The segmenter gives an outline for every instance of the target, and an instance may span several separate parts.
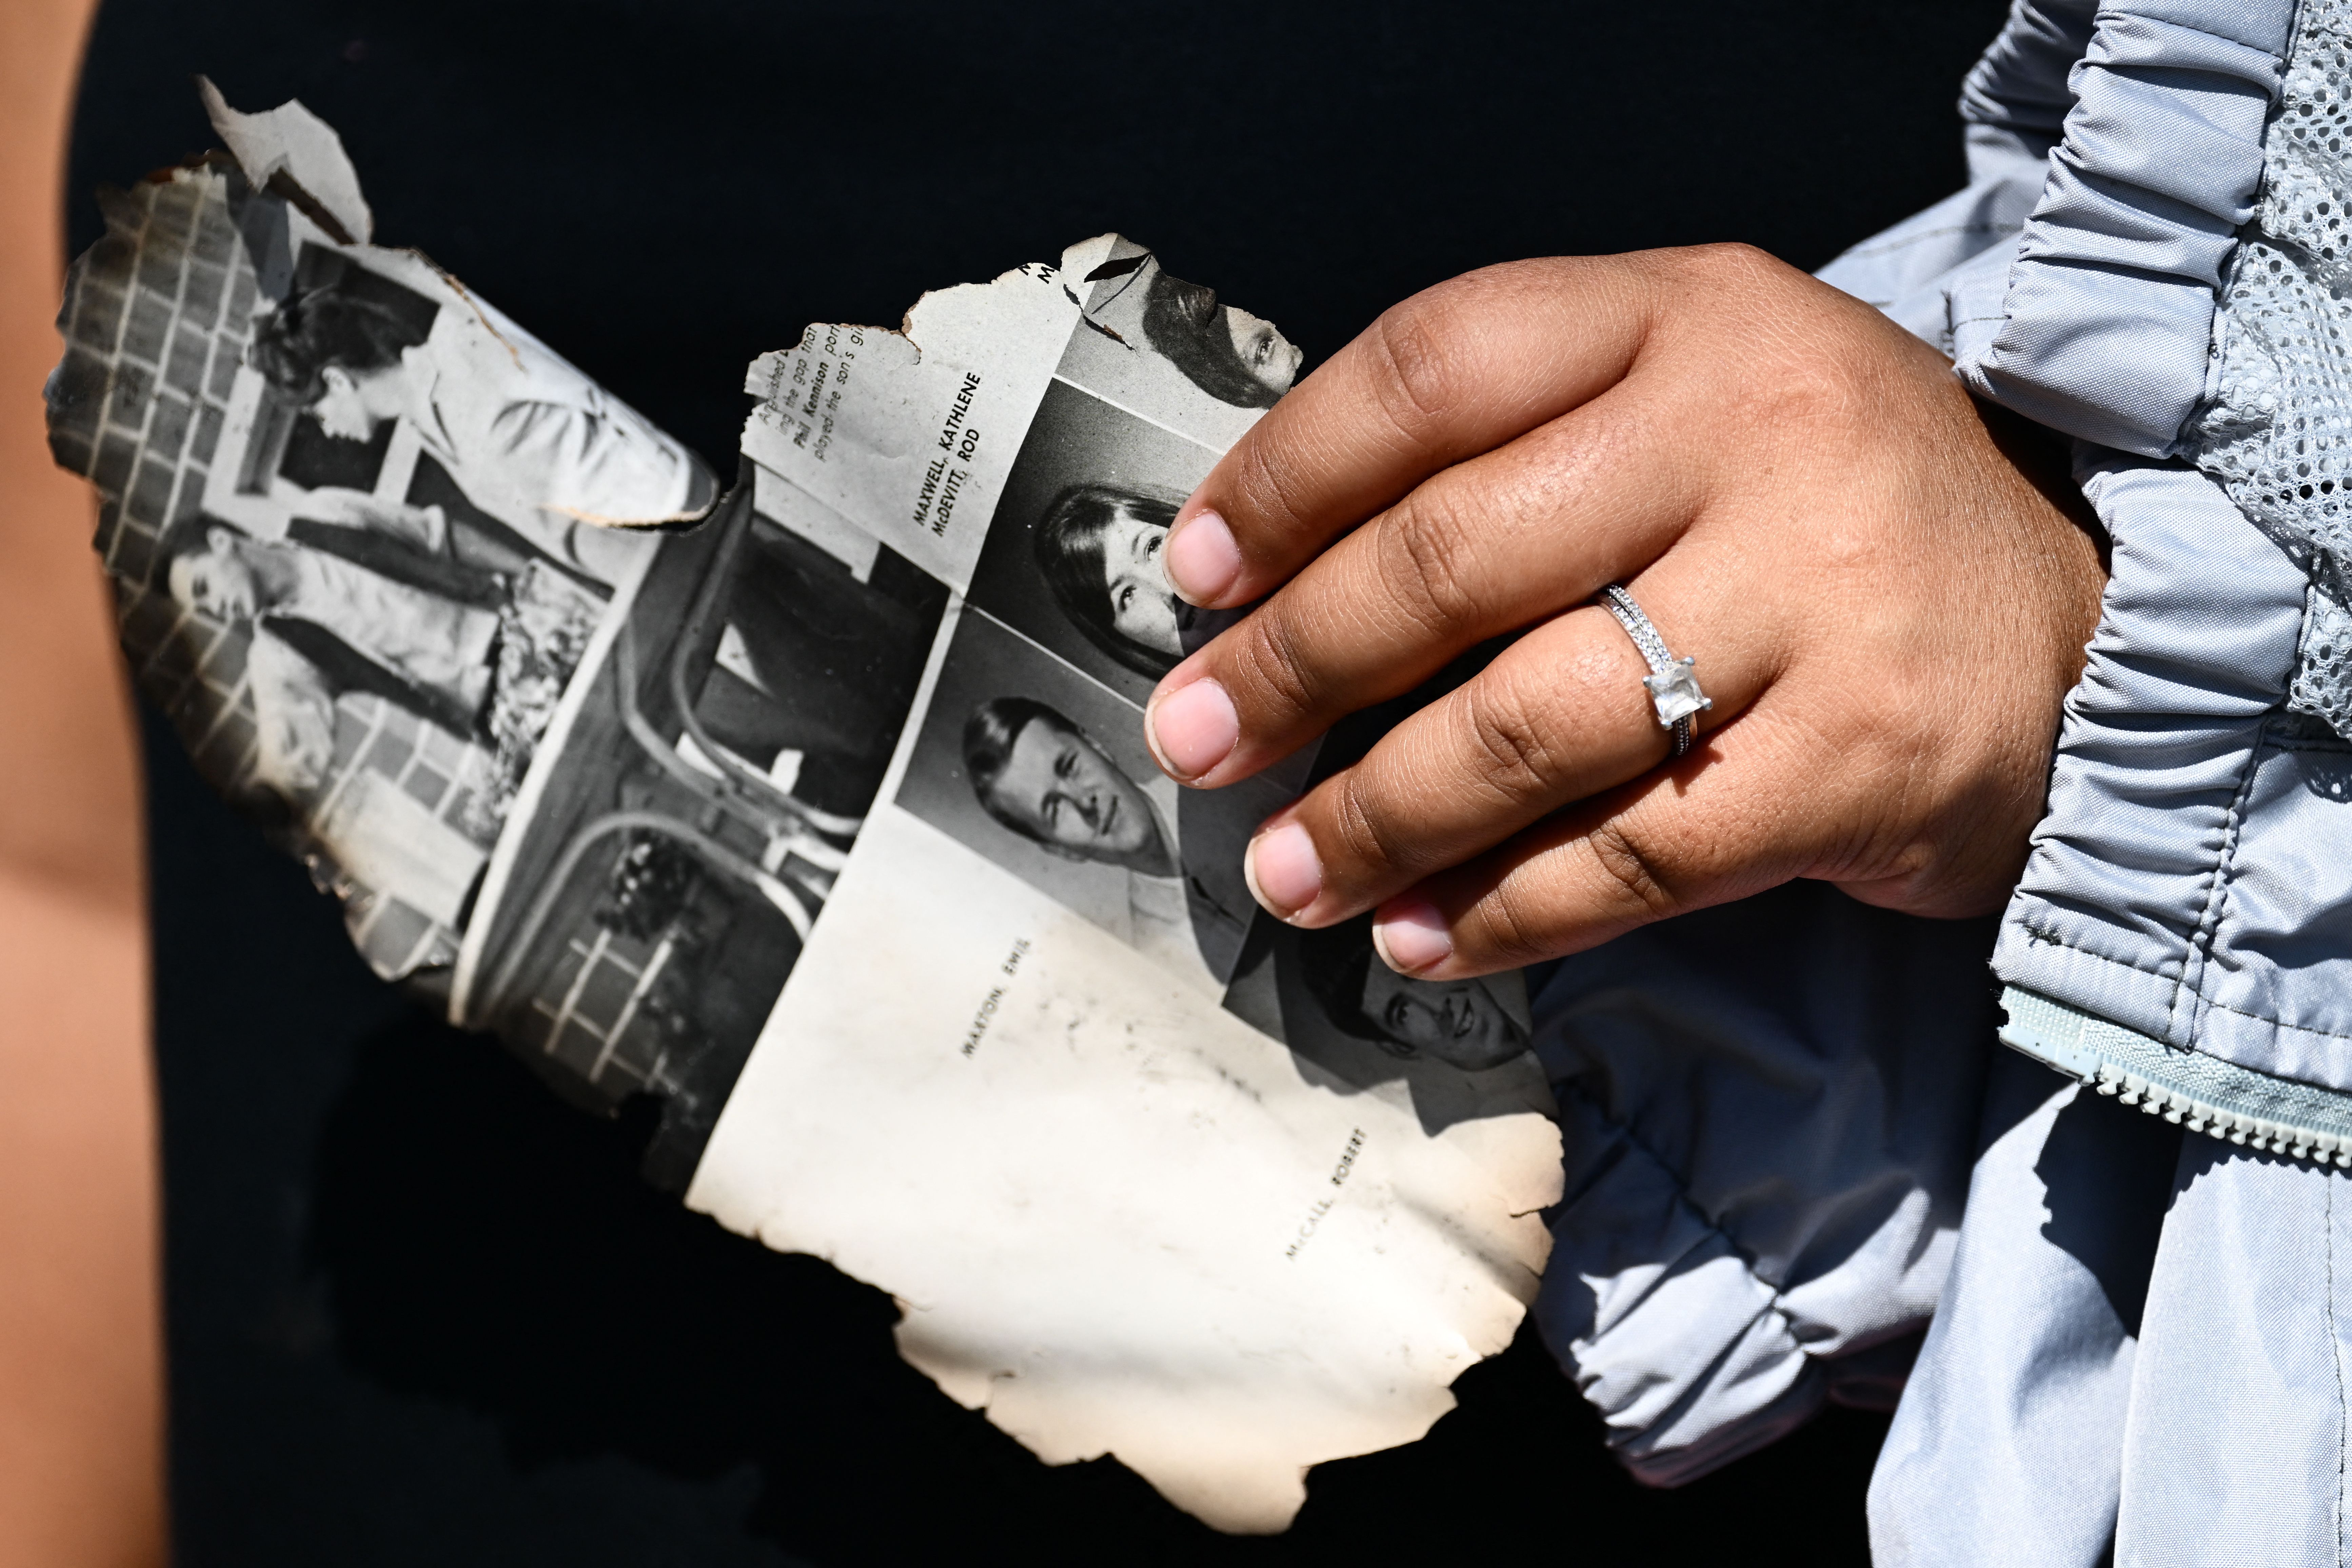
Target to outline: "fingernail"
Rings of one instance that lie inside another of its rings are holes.
[[[1415,974],[1433,967],[1453,954],[1453,942],[1444,918],[1436,907],[1424,900],[1393,904],[1375,921],[1372,938],[1382,960],[1402,973]]]
[[[1297,823],[1287,823],[1258,835],[1250,844],[1244,857],[1244,876],[1252,894],[1264,908],[1286,921],[1315,901],[1321,889],[1321,867],[1311,836]]]
[[[1230,698],[1218,680],[1203,678],[1156,700],[1149,716],[1148,738],[1160,763],[1173,777],[1188,782],[1205,774],[1233,752],[1239,739],[1238,716]]]
[[[1216,512],[1204,510],[1186,521],[1167,542],[1164,552],[1165,572],[1180,595],[1196,605],[1207,605],[1225,593],[1240,576],[1242,559],[1228,526]]]

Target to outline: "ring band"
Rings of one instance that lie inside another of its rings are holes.
[[[1659,723],[1671,732],[1673,757],[1679,758],[1689,751],[1694,738],[1694,715],[1712,709],[1713,701],[1703,693],[1696,679],[1694,658],[1674,658],[1654,625],[1622,584],[1609,584],[1591,601],[1611,613],[1630,637],[1651,670],[1642,683],[1651,696]]]

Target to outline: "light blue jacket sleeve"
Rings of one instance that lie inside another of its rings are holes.
[[[2325,1261],[2352,1215],[2352,279],[2344,151],[2352,145],[2352,0],[2023,1],[1962,89],[1969,186],[1838,258],[1822,275],[1944,350],[1971,389],[2075,439],[2077,478],[2113,542],[2113,573],[2084,675],[2065,706],[2043,823],[1990,952],[2012,1052],[1987,1061],[1986,939],[1797,888],[1642,931],[1560,965],[1538,1002],[1538,1041],[1561,1098],[1570,1179],[1537,1315],[1547,1340],[1644,1479],[1682,1481],[1783,1432],[1824,1402],[1894,1385],[1927,1312],[1935,1314],[1873,1486],[1873,1541],[1883,1563],[2337,1561],[2335,1521],[2352,1519],[2349,1376],[2352,1279]]]
[[[1979,129],[2028,138],[2047,132],[2058,61],[2080,39],[2042,179],[2014,237],[1891,291],[1873,272],[1888,237],[1857,247],[1822,276],[1885,308],[1953,353],[1956,370],[1979,394],[2078,438],[2078,476],[2114,542],[2114,574],[2084,679],[2067,703],[2049,807],[1993,962],[2011,994],[2006,1039],[2081,1079],[2256,1147],[2352,1163],[2352,791],[2339,781],[2352,703],[2331,668],[2352,662],[2352,614],[2328,591],[2333,479],[2303,496],[2295,475],[2331,445],[2313,422],[2352,387],[2352,377],[2295,372],[2315,357],[2340,363],[2330,236],[2341,232],[2342,162],[2314,153],[2326,108],[2352,83],[2344,50],[2352,39],[2333,7],[2316,3],[2299,19],[2290,0],[2159,0],[2088,9],[2024,5],[1969,83],[1962,111]],[[2025,176],[2012,163],[1970,187],[1979,205],[2011,201]]]
[[[2084,678],[2066,705],[2044,819],[1994,952],[2011,1045],[2078,1081],[2002,1061],[1950,1272],[1872,1486],[1874,1558],[1885,1565],[2344,1562],[2352,1544],[2352,913],[2351,373],[2346,199],[2352,196],[2352,5],[2343,0],[2169,0],[2097,8],[2021,5],[1962,102],[1974,123],[2029,134],[2059,108],[2058,137],[2017,234],[1895,289],[1873,286],[1873,240],[1823,273],[1945,346],[1970,388],[2076,438],[2077,477],[2113,541],[2113,574]],[[2053,65],[2080,38],[2059,99]]]
[[[2067,81],[2072,97],[2039,198],[2018,239],[1997,316],[1956,355],[1956,369],[1976,392],[2068,435],[2147,458],[2174,456],[2184,426],[2204,396],[2216,294],[2261,181],[2263,124],[2279,90],[2292,0],[2217,5],[2211,0],[2135,0],[2130,5],[2101,7]]]

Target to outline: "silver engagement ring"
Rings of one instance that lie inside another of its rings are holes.
[[[1679,758],[1689,751],[1694,738],[1694,715],[1712,709],[1713,701],[1703,693],[1695,676],[1695,658],[1686,656],[1678,659],[1671,656],[1653,623],[1622,585],[1612,584],[1601,590],[1592,602],[1607,609],[1626,631],[1652,671],[1642,681],[1652,699],[1659,723],[1672,733],[1672,756]]]

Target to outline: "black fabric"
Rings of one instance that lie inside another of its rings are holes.
[[[924,288],[992,274],[1113,226],[1160,247],[1172,269],[1277,322],[1318,361],[1410,291],[1483,262],[1738,237],[1809,266],[1959,183],[1956,84],[2000,17],[2000,0],[1829,0],[1464,6],[1371,0],[1339,8],[1251,3],[817,5],[783,0],[110,0],[93,37],[74,146],[72,189],[121,182],[211,144],[188,76],[205,71],[244,109],[299,96],[344,134],[387,243],[416,245],[727,472],[743,410],[742,365],[816,320],[894,322]],[[1049,1470],[896,1361],[887,1300],[810,1260],[772,1256],[686,1212],[635,1174],[648,1121],[601,1121],[563,1107],[498,1049],[448,1032],[367,977],[326,900],[205,793],[161,725],[150,724],[160,1048],[166,1149],[174,1505],[182,1564],[832,1564],[944,1561],[1369,1563],[1521,1552],[1580,1563],[1863,1562],[1862,1489],[1884,1421],[1844,1411],[1684,1492],[1643,1493],[1603,1456],[1595,1423],[1530,1339],[1461,1380],[1462,1407],[1422,1444],[1318,1469],[1297,1529],[1273,1542],[1216,1538],[1109,1462]],[[77,247],[99,234],[96,206],[78,193],[69,211]]]
[[[288,522],[286,542],[334,557],[401,585],[474,607],[496,610],[505,604],[509,586],[498,572],[435,554],[402,538],[371,529],[297,517]]]
[[[313,621],[290,616],[266,615],[257,623],[258,630],[276,638],[318,670],[332,693],[371,693],[429,722],[463,737],[473,730],[476,716],[446,694],[408,679],[353,647],[330,628]]]
[[[839,563],[795,536],[761,530],[743,542],[730,587],[726,618],[766,690],[715,668],[698,700],[695,711],[712,738],[764,767],[784,748],[812,753],[802,771],[814,788],[794,792],[822,808],[861,815],[874,797],[915,696],[940,611],[926,615],[852,577]]]

